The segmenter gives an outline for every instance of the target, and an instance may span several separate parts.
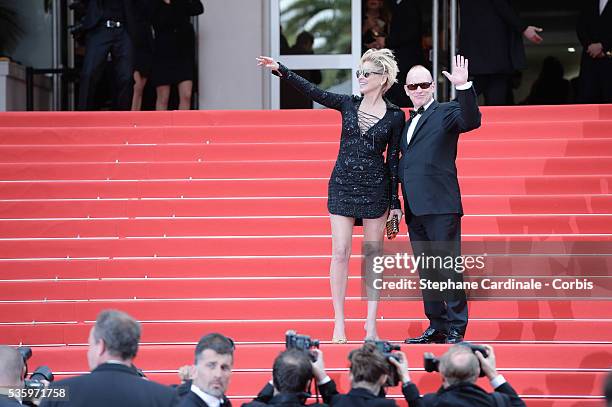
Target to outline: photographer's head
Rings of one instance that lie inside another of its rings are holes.
[[[380,391],[380,389],[387,380],[389,372],[389,364],[382,353],[378,350],[375,344],[371,343],[367,343],[359,349],[352,350],[348,356],[351,365],[349,375],[353,388],[365,388],[377,395]]]
[[[217,333],[212,333],[202,337],[198,343],[195,350],[195,374],[192,383],[202,391],[214,397],[223,398],[229,384],[233,365],[234,350],[235,348],[233,341],[229,338]]]
[[[313,368],[309,355],[303,351],[296,349],[288,349],[279,354],[275,360],[273,366],[273,383],[275,390],[279,393],[302,393],[307,391],[310,380],[313,378]]]
[[[2,345],[0,348],[0,387],[16,387],[20,388],[23,387],[25,371],[25,364],[22,355],[15,349],[11,347]]]
[[[111,361],[119,362],[129,366],[132,360],[137,354],[141,332],[140,323],[126,313],[114,310],[105,310],[98,315],[95,326],[91,329],[89,337],[88,359],[90,370],[94,369],[99,365]]]
[[[448,351],[441,357],[440,362],[439,369],[444,381],[443,385],[446,387],[462,382],[475,383],[479,376],[480,372],[480,364],[478,359],[474,353],[470,348],[460,344],[457,344],[450,347]]]

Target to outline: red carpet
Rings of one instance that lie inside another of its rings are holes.
[[[285,330],[292,328],[322,340],[328,368],[344,392],[349,388],[346,355],[362,338],[366,304],[360,301],[359,259],[352,260],[347,305],[349,345],[331,345],[332,313],[328,279],[330,233],[326,210],[326,182],[338,148],[339,116],[332,111],[250,111],[244,112],[201,111],[157,113],[0,113],[0,343],[34,345],[32,365],[49,364],[59,378],[86,371],[86,340],[93,320],[101,309],[112,307],[127,311],[143,322],[143,344],[135,363],[153,379],[176,384],[176,368],[191,361],[195,342],[204,333],[217,330],[234,338],[238,345],[230,394],[237,404],[254,395],[269,378],[272,360],[281,348]],[[612,106],[483,108],[483,128],[461,137],[458,162],[465,212],[463,231],[465,240],[539,241],[612,241]],[[507,301],[471,302],[468,339],[495,345],[499,369],[532,407],[600,406],[604,378],[612,363],[612,309],[610,301]],[[397,342],[421,332],[426,325],[420,302],[382,302],[379,325],[380,336]],[[438,376],[422,371],[422,351],[444,352],[445,345],[405,346],[414,378],[424,393],[439,386]],[[593,275],[608,275],[612,261],[606,258],[590,267]],[[354,253],[359,253],[359,237],[355,239]]]

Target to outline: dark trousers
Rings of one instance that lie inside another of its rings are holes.
[[[461,251],[461,218],[459,214],[434,214],[417,216],[411,213],[407,213],[407,221],[411,245],[415,256],[430,256],[434,257],[459,256]],[[458,330],[463,334],[466,329],[468,321],[468,308],[464,290],[443,293],[423,291],[424,311],[430,322],[430,328],[446,332],[450,329]],[[463,281],[462,275],[451,270],[438,270],[437,279],[443,280],[449,278],[455,281]],[[432,281],[432,270],[419,269],[420,278],[426,278]]]
[[[511,80],[512,76],[509,74],[485,74],[483,75],[474,75],[474,88],[478,95],[483,94],[486,105],[493,106],[508,105],[508,96],[511,89]]]
[[[581,64],[580,76],[579,103],[612,103],[612,58],[607,58],[593,59],[588,54],[583,53]]]
[[[88,33],[86,49],[80,81],[79,100],[79,110],[93,110],[97,107],[95,99],[96,87],[102,74],[109,51],[111,54],[115,80],[116,93],[114,105],[116,110],[131,110],[133,83],[133,44],[125,27],[117,28],[98,27]]]

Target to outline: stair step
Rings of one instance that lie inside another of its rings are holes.
[[[333,319],[308,321],[299,320],[291,321],[251,321],[247,320],[194,322],[150,322],[142,321],[142,336],[141,343],[195,343],[204,332],[221,332],[239,342],[283,342],[286,330],[290,328],[324,342],[329,342],[333,328]],[[525,342],[606,342],[610,348],[609,342],[612,337],[612,319],[575,320],[532,320],[528,319],[502,320],[475,319],[471,318],[466,336],[468,340],[480,342],[520,341]],[[0,336],[6,344],[42,345],[43,344],[72,345],[83,344],[88,335],[93,323],[0,325]],[[376,325],[380,338],[401,343],[405,338],[418,336],[429,326],[424,316],[417,320],[393,319],[380,319]],[[360,341],[364,333],[363,327],[365,319],[347,321],[346,326],[347,337],[353,341]],[[550,302],[548,306],[552,309],[562,310],[565,305]]]
[[[197,300],[182,299],[172,300],[104,300],[77,302],[34,302],[0,303],[0,322],[7,323],[25,322],[95,321],[96,315],[105,308],[120,309],[140,320],[158,321],[173,320],[240,320],[245,318],[245,309],[249,309],[249,320],[266,320],[329,319],[333,312],[330,296],[322,298],[308,299],[231,299]],[[575,301],[538,301],[528,300],[500,301],[474,301],[470,303],[470,317],[495,320],[535,318],[544,320],[573,319],[612,319],[612,308],[604,301],[579,300]],[[419,301],[384,301],[380,303],[378,316],[382,319],[389,318],[423,319],[423,302]],[[366,302],[356,298],[346,298],[346,319],[363,318],[366,312]]]

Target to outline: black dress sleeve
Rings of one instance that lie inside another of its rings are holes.
[[[390,209],[401,209],[401,204],[399,198],[399,181],[398,170],[399,162],[400,144],[402,132],[405,122],[405,113],[401,110],[394,114],[394,118],[392,128],[392,134],[387,149],[387,164],[390,176]]]
[[[177,2],[184,11],[185,15],[190,16],[196,16],[204,13],[204,7],[201,0],[173,0],[173,2]]]
[[[341,111],[344,102],[350,99],[350,96],[342,94],[338,94],[321,90],[317,86],[290,70],[285,66],[279,62],[279,70],[281,78],[285,80],[302,93],[314,101],[326,107]]]

